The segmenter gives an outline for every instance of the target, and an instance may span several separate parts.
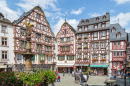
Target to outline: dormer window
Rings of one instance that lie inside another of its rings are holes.
[[[102,28],[106,27],[106,24],[104,23],[102,23]]]
[[[84,20],[82,18],[81,24],[85,23],[84,22]]]
[[[64,27],[66,27],[66,24],[64,24]]]
[[[81,31],[81,28],[78,28],[78,31]]]
[[[2,16],[0,16],[0,19],[2,19]]]
[[[88,25],[87,27],[86,25],[84,30],[87,30],[88,29]]]
[[[120,38],[121,37],[121,33],[119,31],[117,34],[117,38]]]
[[[114,28],[112,28],[112,32],[115,32],[116,29]]]
[[[90,21],[87,19],[86,22],[87,23]]]
[[[107,18],[106,17],[104,14],[103,19],[103,20]]]
[[[94,26],[94,29],[97,29],[98,27],[98,25],[96,23]]]
[[[99,21],[99,18],[97,16],[96,21]]]

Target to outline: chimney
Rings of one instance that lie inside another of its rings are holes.
[[[106,15],[110,13],[108,12],[107,12]]]

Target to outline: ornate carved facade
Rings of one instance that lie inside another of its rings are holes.
[[[27,21],[27,23],[31,22],[35,22],[37,24],[35,25],[34,25],[31,35],[31,49],[32,47],[31,51],[36,55],[32,58],[33,60],[33,64],[42,64],[40,63],[48,64],[52,64],[53,62],[53,58],[52,58],[54,54],[54,42],[55,38],[54,33],[53,33],[49,24],[42,9],[38,6],[35,7],[29,11],[27,12],[25,12],[21,15],[19,19],[14,21],[13,23],[14,27],[14,45],[15,43],[14,47],[15,59],[15,64],[19,64],[20,63],[24,64],[25,63],[25,59],[24,58],[21,54],[23,52],[25,52],[25,48],[27,45],[25,38],[26,33],[25,32],[26,27],[25,26],[23,23],[25,21]]]
[[[98,73],[99,74],[100,74],[105,71],[104,75],[105,74],[107,73],[107,69],[106,68],[108,67],[109,63],[109,37],[110,21],[110,14],[108,13],[106,13],[106,15],[101,16],[88,19],[82,19],[78,25],[78,28],[76,34],[76,54],[75,65],[78,66],[89,66],[90,63],[91,70],[92,72],[94,67]],[[84,72],[84,69],[83,70]]]
[[[63,68],[60,69],[59,67],[67,67],[65,68],[70,67],[72,68],[74,64],[75,60],[75,32],[76,32],[74,28],[65,21],[63,25],[62,25],[60,30],[57,35],[57,58],[58,56],[57,65],[58,69],[61,73],[63,70]],[[67,73],[67,68],[66,71]]]

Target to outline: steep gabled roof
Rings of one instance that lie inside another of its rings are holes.
[[[62,25],[61,28],[65,25],[63,24],[67,24],[74,33],[75,35],[76,31],[69,23],[65,21]],[[57,36],[60,31],[59,31],[56,36]],[[61,30],[61,29],[60,28],[60,30]]]
[[[110,41],[114,41],[127,40],[127,34],[124,29],[124,28],[121,27],[119,23],[115,23],[117,24],[111,24],[110,27]],[[121,33],[121,37],[118,38],[117,35],[117,33]],[[115,28],[115,32],[112,32],[112,28]]]

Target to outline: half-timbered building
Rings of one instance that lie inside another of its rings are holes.
[[[76,32],[74,28],[65,21],[61,27],[60,31],[58,32],[56,38],[57,36],[57,58],[58,56],[56,67],[57,65],[57,70],[58,68],[59,72],[63,72],[63,68],[65,71],[66,72],[67,72],[69,68],[70,69],[72,73],[74,62],[75,64],[75,32]]]
[[[125,32],[125,28],[124,30],[118,23],[116,24],[111,24],[110,27],[110,59],[111,57],[110,62],[111,70],[111,74],[112,76],[115,72],[117,75],[120,75],[120,73],[123,68],[123,62],[126,57],[126,49],[127,37],[127,33]]]
[[[6,18],[4,16],[0,11],[0,71],[1,71],[7,68],[4,64],[5,63],[9,65],[9,66],[13,66],[11,65],[14,64],[14,57],[13,48],[14,44],[13,39],[13,26],[11,22],[12,21],[10,21]]]
[[[34,57],[32,57],[32,63],[35,64],[42,64],[40,63],[47,64],[53,64],[53,58],[52,58],[54,55],[54,42],[55,38],[54,33],[53,33],[49,24],[43,11],[40,6],[37,6],[27,12],[25,12],[21,15],[19,19],[18,19],[13,22],[14,28],[14,46],[15,60],[15,64],[25,64],[25,57],[22,56],[22,53],[26,51],[25,48],[27,45],[27,43],[25,37],[26,34],[25,33],[26,26],[22,23],[25,21],[27,21],[27,23],[31,22],[35,22],[36,24],[35,26],[34,24],[33,30],[31,36],[31,48],[32,48],[31,50],[34,55]]]
[[[79,23],[77,27],[76,38],[76,50],[75,67],[76,65],[78,69],[82,68],[82,71],[86,71],[86,70],[90,63],[91,74],[92,73],[97,72],[98,75],[103,74],[107,75],[107,71],[109,63],[109,37],[110,21],[110,15],[111,14],[107,13],[104,15],[87,19],[82,19]]]
[[[130,71],[130,33],[128,33],[128,39],[127,44],[126,48],[127,46],[126,54],[126,58],[128,62],[127,66],[126,66]]]

